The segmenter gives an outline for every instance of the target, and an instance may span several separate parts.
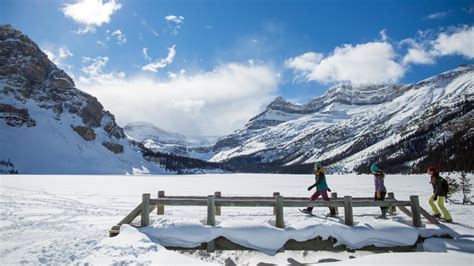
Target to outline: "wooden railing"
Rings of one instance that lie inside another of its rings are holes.
[[[273,207],[273,213],[275,216],[275,226],[279,228],[285,228],[283,209],[285,207],[331,207],[335,208],[337,214],[339,206],[344,208],[344,221],[346,225],[350,226],[354,225],[353,214],[352,209],[356,207],[388,207],[389,214],[395,214],[397,208],[407,215],[412,218],[412,222],[415,227],[422,227],[421,214],[431,223],[438,224],[437,220],[432,217],[429,213],[419,206],[419,201],[418,196],[410,196],[409,200],[405,201],[396,200],[393,193],[387,193],[388,197],[383,201],[376,201],[371,197],[360,197],[354,198],[350,196],[345,196],[339,199],[336,192],[331,193],[331,201],[324,201],[320,199],[311,202],[305,197],[283,197],[277,192],[273,193],[273,197],[222,197],[221,192],[215,192],[215,194],[206,197],[202,196],[165,196],[165,191],[158,191],[158,197],[154,199],[150,198],[150,194],[143,194],[141,203],[136,206],[127,216],[109,230],[109,235],[114,236],[119,233],[119,229],[122,224],[131,224],[135,218],[141,215],[140,227],[149,226],[150,220],[150,214],[156,207],[158,215],[164,215],[165,206],[207,206],[207,225],[215,226],[215,216],[221,215],[221,207]]]

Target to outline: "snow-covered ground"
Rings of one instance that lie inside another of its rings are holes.
[[[355,226],[351,228],[343,225],[338,218],[324,219],[327,208],[315,208],[315,214],[319,217],[307,217],[294,208],[285,208],[284,213],[287,227],[284,231],[273,227],[274,219],[271,208],[223,208],[216,228],[205,227],[206,207],[166,207],[164,216],[151,215],[152,226],[138,230],[129,226],[122,226],[120,235],[113,238],[107,237],[107,230],[119,221],[140,202],[142,193],[156,195],[158,190],[165,190],[167,195],[208,195],[220,190],[223,196],[271,196],[273,192],[279,192],[284,196],[310,196],[306,189],[314,180],[312,175],[233,174],[218,175],[170,176],[58,176],[22,175],[0,176],[1,209],[0,224],[0,264],[10,264],[119,263],[184,263],[188,264],[209,263],[223,264],[233,262],[239,264],[276,263],[280,264],[315,263],[322,261],[340,260],[342,264],[368,264],[382,261],[400,264],[421,262],[442,265],[452,264],[473,265],[474,257],[474,206],[447,205],[456,223],[438,226],[427,224],[425,228],[417,229],[411,227],[411,219],[400,213],[387,220],[379,220],[374,217],[381,211],[377,208],[354,208]],[[425,237],[449,233],[454,239],[430,238],[418,249],[426,252],[369,255],[373,252],[287,251],[273,255],[275,250],[289,238],[301,240],[314,238],[317,234],[323,237],[333,236],[342,244],[355,247],[371,244],[380,246],[403,245],[412,245],[419,235]],[[386,185],[389,191],[393,191],[397,199],[406,200],[412,195],[419,195],[421,206],[431,212],[427,202],[431,189],[428,175],[386,175]],[[181,243],[189,246],[215,237],[221,234],[239,243],[265,251],[220,251],[210,254],[204,251],[186,251],[178,252],[167,250],[161,246],[173,243]],[[373,195],[372,177],[367,175],[328,175],[329,186],[341,196],[365,197]]]

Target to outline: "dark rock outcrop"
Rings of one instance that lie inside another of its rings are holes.
[[[110,142],[104,142],[101,144],[109,150],[113,152],[114,154],[123,153],[124,149],[124,147],[122,145]]]
[[[80,126],[75,126],[77,127],[73,127],[73,130],[81,136],[84,140],[89,141],[95,140],[96,136],[94,130],[88,127]]]
[[[36,125],[36,121],[34,120],[30,117],[27,109],[19,109],[13,106],[8,104],[4,104],[0,103],[0,119],[1,119],[5,120],[6,124],[13,127],[22,127],[25,123],[27,127],[33,127]]]

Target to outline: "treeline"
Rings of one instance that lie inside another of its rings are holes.
[[[232,171],[223,165],[219,163],[214,163],[192,158],[158,152],[154,152],[146,148],[143,152],[144,158],[148,161],[162,165],[166,170],[175,172],[179,174],[197,173],[200,169],[203,170],[215,170]]]
[[[6,160],[2,159],[1,161],[0,159],[0,174],[18,174],[18,170],[14,168],[14,166],[12,162],[8,159]]]

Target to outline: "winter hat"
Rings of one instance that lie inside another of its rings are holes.
[[[320,162],[316,162],[314,165],[314,169],[317,170],[317,169],[322,167],[321,163]]]
[[[433,173],[437,173],[438,171],[437,167],[433,166],[429,166],[427,172],[430,173],[430,172]]]
[[[380,168],[375,164],[373,164],[370,169],[372,173],[373,172],[376,172],[380,170]]]

